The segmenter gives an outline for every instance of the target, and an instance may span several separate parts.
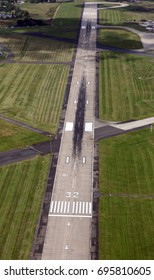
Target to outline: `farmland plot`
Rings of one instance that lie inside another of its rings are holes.
[[[5,65],[1,65],[0,70],[1,77],[0,90],[0,113],[4,114],[6,115],[28,123],[36,127],[43,128],[55,133],[59,119],[63,99],[69,70],[69,66],[49,65],[19,65],[15,64],[11,65],[7,64]]]
[[[99,83],[99,90],[100,98],[99,107],[100,117],[104,119],[108,119],[118,121],[133,119],[139,119],[148,117],[153,116],[154,110],[154,99],[153,95],[154,89],[154,81],[153,77],[154,69],[154,59],[152,58],[138,56],[119,53],[106,52],[100,54],[100,60]]]

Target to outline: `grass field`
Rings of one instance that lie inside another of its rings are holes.
[[[109,46],[121,48],[126,49],[139,49],[143,48],[143,46],[141,42],[140,37],[136,34],[132,32],[122,29],[106,29],[102,28],[104,29],[100,29],[98,35],[98,43],[99,43],[105,46]]]
[[[61,3],[58,7],[53,17],[53,21],[51,21],[50,25],[42,26],[38,26],[26,28],[16,28],[11,31],[14,33],[23,33],[28,31],[31,32],[40,32],[48,35],[58,37],[56,38],[74,39],[76,41],[80,26],[80,20],[82,12],[83,4],[82,6],[82,1],[77,1],[79,2],[75,2]],[[40,8],[41,6],[43,4],[40,4]]]
[[[54,133],[56,130],[59,119],[63,99],[69,70],[69,66],[49,65],[20,65],[14,64],[10,66],[9,64],[2,64],[0,67],[1,80],[0,89],[0,113],[17,119],[28,123],[35,127],[38,127]]]
[[[154,230],[153,226],[154,212],[154,204],[151,196],[154,196],[154,192],[153,188],[154,184],[154,130],[146,129],[144,130],[100,141],[99,148],[99,191],[103,194],[111,194],[112,196],[105,197],[101,196],[99,203],[99,259],[115,259],[121,260],[122,259],[154,259],[154,252],[151,245],[154,243]]]
[[[37,224],[43,195],[45,188],[49,165],[49,157],[37,157],[35,159],[18,164],[9,165],[4,167],[0,167],[0,190],[1,194],[0,199],[0,230],[1,234],[0,243],[0,260],[13,259],[28,259],[33,241],[36,224]]]
[[[101,240],[99,250],[99,259],[104,260],[154,260],[154,253],[152,244],[154,243],[154,229],[153,225],[154,213],[154,205],[153,200],[143,199],[119,198],[113,197],[111,198],[100,198],[100,202],[99,227],[99,236]]]
[[[60,62],[71,61],[72,56],[74,47],[71,43],[60,42],[58,41],[54,41],[50,39],[29,36],[13,33],[15,34],[6,34],[0,37],[0,43],[1,43],[13,52],[14,57],[13,58],[14,60],[29,61],[45,61]]]
[[[104,119],[118,121],[133,119],[138,119],[153,116],[154,110],[154,101],[153,97],[154,87],[154,81],[153,77],[154,67],[154,59],[152,58],[138,56],[120,53],[104,52],[100,54],[99,75],[99,113],[101,118]]]
[[[20,148],[34,144],[38,142],[48,141],[48,138],[44,136],[33,132],[26,129],[20,127],[16,125],[0,120],[0,152],[17,148]]]
[[[60,38],[73,39],[77,39],[78,32],[80,27],[80,20],[82,13],[82,6],[83,8],[81,1],[77,1],[79,2],[62,3],[59,8],[55,16],[53,21],[53,25],[48,32],[51,35],[53,35]]]
[[[149,11],[141,12],[139,9],[137,12],[136,8],[137,4],[135,2],[135,5],[131,5],[127,7],[123,8],[116,9],[100,10],[99,13],[99,24],[108,25],[125,25],[132,26],[132,22],[138,22],[142,19],[150,20],[154,20],[154,13]],[[144,3],[141,3],[138,5],[144,7],[150,4],[146,3],[142,2]],[[153,6],[154,5],[151,5],[151,9]],[[138,27],[138,25],[135,26]]]
[[[27,10],[32,18],[34,19],[41,20],[47,20],[52,19],[56,11],[60,4],[58,3],[40,3],[34,4],[36,3],[25,2],[27,3],[20,4],[19,7],[23,10]]]

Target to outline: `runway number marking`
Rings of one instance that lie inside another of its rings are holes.
[[[79,194],[78,192],[66,192],[66,198],[72,198],[70,197],[77,198],[78,198]]]

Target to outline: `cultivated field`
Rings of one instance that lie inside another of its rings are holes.
[[[39,134],[20,127],[16,125],[0,120],[0,152],[17,148],[20,148],[34,144],[38,142],[48,141],[48,138],[44,136]]]
[[[17,119],[28,123],[35,127],[43,128],[48,131],[55,132],[59,121],[59,118],[67,80],[69,70],[69,66],[49,65],[30,65],[26,64],[24,65],[16,64],[8,65],[10,64],[0,65],[1,82],[0,85],[0,113]]]
[[[143,48],[139,35],[136,34],[132,32],[122,29],[106,29],[102,28],[104,29],[99,29],[98,38],[98,43],[102,44],[104,46],[109,46],[121,48],[126,49],[139,49]]]
[[[44,193],[48,171],[49,165],[49,157],[38,157],[32,160],[17,164],[14,164],[3,167],[0,168],[0,194],[1,192],[0,201],[0,230],[1,234],[0,243],[0,260],[15,259],[28,259],[30,252],[34,236],[35,228],[38,221],[42,199]]]
[[[104,52],[100,54],[100,59],[99,84],[99,109],[100,117],[103,119],[118,121],[133,119],[139,119],[147,117],[153,116],[154,110],[154,100],[153,96],[154,88],[154,81],[153,77],[154,69],[154,59],[152,58],[112,52]]]
[[[153,188],[154,184],[154,145],[154,131],[149,128],[141,131],[100,141],[99,148],[99,190],[101,194],[106,194],[107,197],[100,196],[99,207],[99,258],[102,259],[154,259],[154,252],[151,245],[154,241],[154,230],[153,226],[154,212],[154,206],[153,202],[154,196],[154,192]]]

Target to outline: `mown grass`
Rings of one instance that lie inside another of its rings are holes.
[[[154,110],[154,101],[153,96],[154,88],[153,75],[154,69],[153,58],[144,57],[127,54],[111,52],[104,52],[100,53],[99,72],[99,110],[100,118],[110,120],[119,121],[133,119],[138,119],[153,116]]]
[[[59,38],[72,39],[77,39],[78,31],[79,33],[81,14],[82,16],[82,10],[83,6],[82,5],[82,1],[77,1],[79,2],[61,3],[61,4],[54,17],[54,19],[52,25],[52,26],[48,32],[51,35],[53,35]]]
[[[131,26],[133,22],[138,22],[142,19],[149,20],[154,20],[154,14],[151,12],[141,12],[140,10],[136,10],[136,8],[137,4],[133,5],[131,5],[127,7],[123,8],[100,10],[99,11],[99,24],[108,25],[122,25]],[[146,3],[140,3],[140,6],[145,6],[148,4]],[[138,27],[137,23],[136,26],[137,27]],[[134,26],[135,28],[135,25]]]
[[[70,39],[71,39],[77,40],[77,38],[80,26],[80,20],[82,13],[82,9],[83,7],[82,2],[81,0],[77,2],[75,2],[61,3],[54,14],[53,19],[50,24],[51,25],[42,26],[38,26],[26,28],[17,28],[13,29],[13,32],[16,33],[33,32],[38,32],[52,36],[59,38]]]
[[[100,160],[100,192],[105,193],[112,193],[114,194],[119,193],[126,194],[149,195],[154,195],[154,188],[153,190],[154,183],[154,176],[153,178],[154,170],[154,130],[151,131],[150,128],[144,130],[116,137],[109,139],[105,139],[100,142],[99,154]]]
[[[154,252],[151,245],[154,243],[154,230],[153,226],[154,212],[154,204],[151,196],[154,196],[154,192],[153,188],[154,184],[154,131],[149,129],[144,129],[144,130],[100,141],[99,146],[99,191],[103,194],[111,194],[111,196],[105,197],[100,196],[99,203],[99,259],[119,259],[117,260],[126,259],[154,259]],[[142,196],[147,196],[146,198]]]
[[[27,65],[14,64],[10,66],[9,64],[2,64],[0,68],[1,79],[0,90],[0,113],[25,122],[30,124],[35,127],[38,127],[51,132],[55,133],[56,131],[59,120],[67,79],[69,70],[69,66],[49,65]]]
[[[29,13],[30,17],[32,17],[34,19],[41,20],[45,20],[52,19],[56,11],[60,4],[58,3],[39,3],[35,4],[35,3],[26,2],[24,3],[19,5],[19,7],[23,10],[27,10]]]
[[[145,199],[123,198],[110,197],[108,198],[100,198],[99,229],[99,259],[104,260],[154,260],[153,242],[154,244],[154,229],[153,225],[154,213],[154,204],[152,200]]]
[[[48,138],[44,136],[33,132],[18,126],[4,121],[2,120],[0,120],[0,152],[17,148],[21,148],[27,146],[40,142],[47,141],[48,139]]]
[[[49,165],[50,156],[45,157],[38,157],[32,160],[23,162],[18,164],[9,165],[4,167],[0,167],[0,190],[1,194],[0,199],[0,230],[1,234],[0,243],[0,260],[13,259],[28,259],[30,252],[34,236],[36,224],[37,224],[40,211],[43,194],[44,194]]]
[[[12,51],[14,60],[29,61],[45,61],[60,62],[71,61],[72,56],[74,47],[71,43],[55,41],[47,38],[29,36],[18,34],[9,34],[1,36],[0,41],[5,46]]]
[[[126,49],[139,49],[143,48],[139,35],[136,34],[132,32],[122,29],[106,29],[102,28],[104,29],[99,29],[98,38],[98,43],[103,44],[101,45],[115,47]]]

